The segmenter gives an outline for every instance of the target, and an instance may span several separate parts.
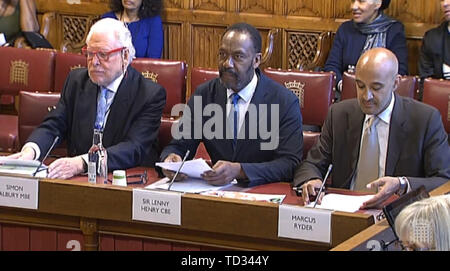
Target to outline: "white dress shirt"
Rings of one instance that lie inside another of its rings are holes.
[[[241,97],[238,101],[238,114],[239,112],[238,119],[238,132],[240,131],[240,127],[241,127],[244,121],[247,110],[254,93],[258,82],[258,78],[255,72],[252,78],[252,79],[247,86],[246,86],[237,93]],[[230,89],[227,89],[227,97],[228,97],[226,109],[226,115],[227,117],[230,113],[231,109],[233,105],[232,102],[232,94],[236,92]]]

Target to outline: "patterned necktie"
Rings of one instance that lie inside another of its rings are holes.
[[[239,115],[238,102],[240,98],[239,94],[235,93],[234,93],[231,95],[233,107],[233,146],[234,150],[236,147],[238,131],[238,121]]]
[[[107,109],[107,101],[109,90],[106,88],[101,87],[101,93],[97,106],[97,112],[95,124],[94,128],[99,130],[103,130],[104,127],[105,117]]]
[[[376,192],[375,189],[370,190],[366,188],[367,184],[379,178],[379,147],[378,136],[376,126],[379,121],[378,117],[375,116],[369,119],[369,123],[367,127],[364,132],[357,168],[357,173],[354,188],[353,190],[364,191],[369,191]]]

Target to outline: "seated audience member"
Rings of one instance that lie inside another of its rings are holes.
[[[264,75],[258,67],[261,61],[261,37],[257,29],[245,23],[238,23],[228,28],[222,36],[218,56],[218,65],[220,77],[209,81],[199,86],[189,100],[181,121],[179,139],[175,139],[162,151],[161,160],[168,162],[181,161],[187,151],[191,151],[188,159],[192,159],[200,142],[203,142],[213,162],[213,170],[205,172],[202,177],[212,185],[224,185],[236,179],[244,185],[254,186],[270,182],[291,181],[295,167],[301,161],[303,140],[302,133],[302,121],[298,98],[289,90]],[[169,177],[173,177],[173,172],[163,170],[164,174]],[[197,116],[198,111],[201,115]]]
[[[36,5],[34,0],[0,0],[0,36],[3,36],[5,42],[11,45],[14,45],[14,40],[22,34],[22,31],[28,31],[37,32],[39,29],[39,24],[36,15]],[[0,37],[0,46],[2,46],[2,38]]]
[[[163,29],[160,14],[162,7],[162,0],[110,0],[110,7],[112,11],[102,15],[102,19],[107,17],[121,20],[129,29],[132,36],[132,41],[136,51],[136,57],[157,58],[161,58],[163,47]]]
[[[424,199],[413,203],[406,207],[400,212],[395,221],[395,230],[401,242],[403,250],[425,250],[446,251],[450,251],[450,195],[442,195]]]
[[[41,125],[36,128],[30,136],[20,153],[14,154],[10,158],[27,159],[42,159],[56,136],[67,142],[68,157],[58,159],[49,165],[49,178],[68,178],[87,171],[87,153],[92,143],[94,124],[103,130],[103,142],[108,154],[108,164],[109,170],[133,168],[142,164],[149,165],[157,159],[157,155],[155,145],[166,96],[164,88],[144,78],[139,72],[132,68],[130,64],[134,55],[130,32],[120,21],[109,18],[97,21],[92,27],[87,37],[87,45],[83,50],[87,57],[88,68],[82,68],[71,71],[67,78],[58,103],[55,109],[49,113]],[[106,99],[106,110],[102,110],[100,104],[101,98]]]
[[[450,81],[450,7],[450,0],[441,0],[441,6],[445,16],[445,20],[441,25],[426,32],[423,41],[421,49],[419,67],[419,72],[422,79],[427,77],[440,78],[444,78]]]
[[[363,208],[381,207],[384,201],[395,193],[402,194],[423,184],[428,191],[448,181],[450,177],[450,148],[447,142],[447,136],[438,110],[415,100],[397,95],[394,91],[399,84],[398,61],[392,52],[384,48],[374,48],[363,54],[356,66],[356,78],[357,98],[347,100],[334,104],[330,108],[318,142],[312,147],[303,163],[297,168],[293,184],[302,188],[304,202],[309,204],[309,195],[316,195],[315,188],[319,187],[329,164],[333,163],[332,187],[363,191],[377,192],[373,198],[363,204]]]
[[[356,64],[360,56],[366,51],[372,48],[380,47],[387,48],[395,54],[399,62],[399,74],[404,75],[408,74],[408,68],[406,39],[403,24],[391,18],[384,14],[383,10],[389,6],[390,0],[351,0],[351,7],[353,19],[345,22],[338,28],[333,44],[324,68],[325,71],[332,71],[336,73],[336,80],[339,92],[342,87],[342,76],[345,71],[353,72]]]

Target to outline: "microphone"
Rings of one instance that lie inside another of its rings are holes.
[[[315,201],[313,208],[315,208],[317,204],[318,200],[323,189],[327,179],[332,169],[333,165],[331,163],[328,168],[327,172],[323,180],[320,188]]]
[[[168,187],[168,191],[169,191],[178,174],[181,170],[190,152],[188,149],[184,157],[180,166],[171,180],[169,185]]]
[[[42,160],[41,160],[39,165],[36,170],[32,175],[33,177],[41,170],[39,170],[43,163],[50,153],[55,146],[57,141],[58,141],[59,137],[60,136],[56,136],[52,144],[48,150],[46,154]]]

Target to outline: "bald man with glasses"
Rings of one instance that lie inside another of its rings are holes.
[[[27,160],[42,159],[47,152],[55,138],[59,136],[59,142],[66,140],[67,144],[68,157],[58,159],[49,165],[49,178],[65,179],[87,171],[87,154],[92,142],[93,132],[95,128],[103,131],[103,144],[106,148],[108,155],[108,167],[110,171],[117,169],[124,169],[140,166],[152,166],[157,159],[156,142],[163,110],[166,100],[166,93],[163,87],[146,79],[137,71],[129,65],[134,57],[135,51],[131,41],[131,35],[128,29],[118,20],[107,18],[99,21],[92,26],[87,38],[87,45],[81,50],[87,58],[88,67],[74,70],[68,75],[58,103],[55,110],[49,113],[41,125],[35,129],[20,152],[9,157]]]

